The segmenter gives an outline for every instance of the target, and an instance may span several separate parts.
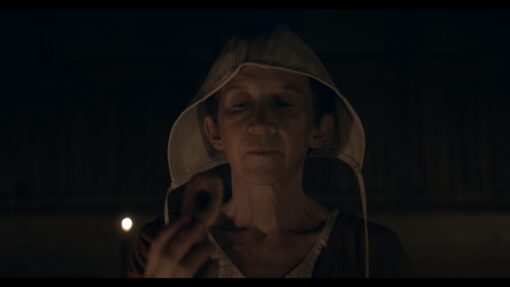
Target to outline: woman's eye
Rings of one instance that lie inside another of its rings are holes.
[[[246,108],[250,106],[250,103],[248,102],[239,102],[241,103],[237,103],[233,104],[233,107],[236,108]]]
[[[281,101],[276,101],[276,104],[278,107],[287,108],[293,107],[293,104],[291,102]]]

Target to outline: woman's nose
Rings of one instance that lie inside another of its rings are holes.
[[[258,108],[255,112],[252,123],[248,126],[248,132],[255,135],[259,135],[274,134],[276,131],[276,127],[272,121],[268,110],[264,108]]]
[[[254,123],[248,127],[249,134],[250,133],[254,135],[264,135],[273,134],[276,132],[276,128],[272,124]]]

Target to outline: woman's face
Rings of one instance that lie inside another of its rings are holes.
[[[210,117],[206,122],[215,127],[216,138],[210,141],[217,150],[223,150],[234,174],[243,178],[252,184],[261,185],[275,183],[301,174],[308,149],[314,146],[313,135],[316,128],[313,122],[314,105],[313,94],[307,77],[285,71],[254,66],[245,66],[220,92],[219,97],[216,126]]]

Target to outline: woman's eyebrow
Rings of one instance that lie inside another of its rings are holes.
[[[304,94],[304,93],[303,89],[298,86],[290,84],[287,84],[281,87],[281,89],[285,91],[291,92],[299,94]]]
[[[232,91],[241,90],[243,90],[243,86],[241,85],[235,84],[231,84],[233,85],[229,85],[223,88],[221,91],[222,94],[226,94]]]

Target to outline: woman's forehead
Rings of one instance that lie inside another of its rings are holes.
[[[224,89],[239,88],[254,88],[258,87],[271,88],[303,93],[308,92],[310,88],[309,79],[308,77],[298,74],[277,69],[267,68],[255,66],[245,66],[225,85]]]

